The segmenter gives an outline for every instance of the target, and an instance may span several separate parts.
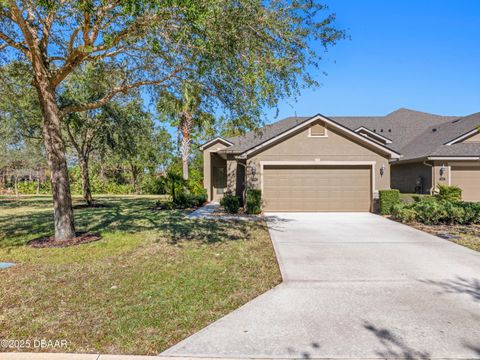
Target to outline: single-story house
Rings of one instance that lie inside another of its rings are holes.
[[[204,158],[204,184],[210,201],[218,201],[227,192],[243,197],[246,188],[262,189],[263,206],[265,211],[372,211],[379,190],[391,188],[410,193],[430,193],[440,184],[456,185],[462,188],[464,201],[480,201],[480,113],[462,117],[454,116],[442,116],[405,109],[399,109],[385,116],[349,117],[326,116],[319,114],[309,117],[290,117],[259,129],[231,138],[217,137],[201,145]]]

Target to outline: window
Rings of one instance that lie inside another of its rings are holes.
[[[310,127],[310,137],[325,137],[327,136],[326,127],[321,124],[315,124]]]

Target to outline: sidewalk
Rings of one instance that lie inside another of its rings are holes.
[[[152,359],[161,360],[249,360],[247,359],[236,359],[214,358],[205,358],[183,357],[157,356],[120,355],[85,354],[65,353],[29,353],[25,352],[17,353],[10,352],[10,353],[0,353],[0,360],[154,360]]]
[[[0,360],[150,360],[155,359],[159,360],[157,356],[144,356],[122,355],[106,355],[96,354],[52,353],[30,353],[22,352],[20,353],[0,353]],[[175,360],[179,360],[177,357]]]
[[[19,353],[4,353],[0,352],[0,360],[150,360],[154,359],[159,360],[227,360],[220,358],[197,358],[189,357],[167,356],[153,356],[131,355],[112,355],[90,354],[75,354],[53,353],[25,353],[27,352]],[[230,360],[241,360],[239,359],[227,359]]]

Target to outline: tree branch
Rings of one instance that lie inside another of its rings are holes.
[[[18,50],[23,52],[27,57],[28,55],[29,48],[22,42],[17,42],[2,32],[0,32],[0,39],[4,41],[5,43],[6,44],[2,44],[2,47],[10,46]]]
[[[180,67],[174,70],[169,74],[163,78],[158,80],[148,80],[140,81],[125,85],[115,87],[102,98],[96,101],[88,103],[78,104],[67,106],[61,109],[60,114],[62,117],[70,113],[79,112],[96,109],[107,104],[114,96],[120,93],[124,93],[131,89],[136,88],[143,86],[154,85],[159,85],[172,78],[184,68]]]

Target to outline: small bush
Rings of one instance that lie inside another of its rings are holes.
[[[203,205],[203,204],[206,200],[206,196],[202,195],[198,195],[183,192],[179,194],[178,194],[173,201],[172,201],[175,208],[183,209],[188,208],[198,207]]]
[[[445,222],[446,222],[450,224],[462,224],[466,222],[465,211],[463,207],[456,203],[450,202],[444,202],[443,205],[445,209],[446,215]]]
[[[381,190],[379,191],[379,195],[380,213],[383,215],[387,215],[391,214],[392,210],[392,207],[400,202],[400,194],[399,190],[393,189],[391,190]]]
[[[162,210],[173,210],[175,207],[173,201],[165,201],[157,200],[155,204],[155,209]]]
[[[417,220],[425,224],[438,224],[444,222],[447,218],[448,214],[443,203],[436,201],[421,201],[416,203],[414,208],[417,213]]]
[[[262,210],[261,208],[262,206],[261,190],[257,189],[248,189],[246,195],[246,212],[249,214],[260,214]]]
[[[437,186],[439,191],[436,196],[438,200],[443,201],[461,201],[462,194],[462,190],[459,187],[455,186],[441,185],[441,184]]]
[[[415,210],[411,205],[406,205],[402,204],[398,203],[400,204],[396,204],[392,207],[392,216],[397,219],[404,223],[408,223],[416,221],[417,215],[416,211]]]
[[[238,213],[240,206],[240,198],[235,195],[229,194],[225,194],[221,200],[220,203],[221,206],[224,207],[225,211],[229,213]]]

